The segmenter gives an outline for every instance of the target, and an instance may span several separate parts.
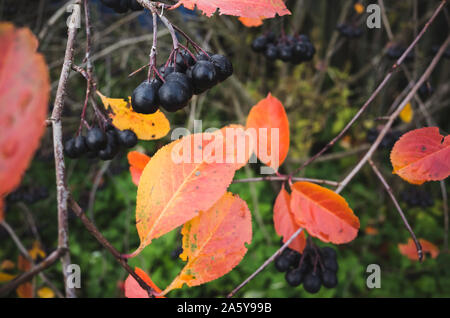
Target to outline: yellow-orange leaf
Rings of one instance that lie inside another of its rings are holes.
[[[215,156],[214,134],[207,133],[186,136],[159,149],[146,166],[141,176],[137,193],[136,216],[136,224],[141,243],[138,249],[128,257],[134,257],[155,238],[159,237],[181,225],[198,215],[200,211],[204,211],[210,208],[226,191],[234,176],[236,167],[234,163],[217,163]],[[223,143],[218,145],[218,148],[223,149]]]
[[[411,103],[408,103],[403,109],[400,113],[399,116],[402,121],[406,123],[410,123],[412,121],[413,115],[414,113],[412,108]]]
[[[438,127],[428,127],[417,129],[404,134],[395,144],[390,155],[391,162],[393,166],[393,172],[410,183],[419,185],[427,181],[439,181],[447,178],[450,174],[450,136],[445,137],[440,134]]]
[[[342,244],[352,241],[357,235],[360,224],[358,217],[355,216],[345,199],[331,190],[315,184],[307,182],[297,182],[292,187],[291,204],[291,208],[297,222],[300,226],[305,228],[310,235],[318,238],[325,242],[331,242],[335,244]]]
[[[208,211],[203,211],[196,217],[184,225],[182,230],[183,240],[183,252],[179,257],[188,262],[180,273],[170,285],[166,289],[163,293],[163,295],[174,289],[180,288],[185,284],[191,287],[200,285],[218,278],[230,272],[242,259],[247,251],[245,244],[250,244],[252,236],[251,214],[245,201],[236,196],[231,193],[225,193]]]
[[[41,287],[37,292],[38,297],[43,298],[54,298],[55,296],[53,290],[48,287]]]
[[[153,140],[163,138],[170,130],[170,123],[162,112],[158,110],[155,114],[142,114],[134,112],[131,107],[131,96],[127,100],[119,98],[109,98],[103,95],[98,90],[97,92],[104,105],[105,109],[113,111],[110,114],[114,126],[121,130],[125,130],[129,129],[133,131],[140,140]]]
[[[15,268],[15,263],[13,261],[9,260],[4,260],[0,265],[0,270],[11,270]]]
[[[49,94],[50,90],[48,68],[42,55],[37,53],[38,42],[36,38],[28,28],[17,29],[11,23],[0,23],[0,222],[3,218],[3,198],[18,185],[38,146],[45,129],[45,120],[47,116]]]
[[[410,259],[416,261],[420,260],[419,259],[417,251],[416,246],[412,238],[409,238],[407,244],[398,244],[398,248],[401,254],[406,256]],[[423,258],[424,260],[425,258],[425,253],[430,253],[430,254],[432,258],[436,258],[439,254],[439,248],[430,242],[424,239],[419,239],[419,243],[421,244],[423,253],[424,253]]]
[[[358,14],[362,14],[364,11],[364,6],[360,3],[355,3],[354,5],[354,9]]]
[[[256,134],[254,142],[254,150],[258,158],[265,164],[276,170],[284,161],[288,153],[290,140],[289,133],[289,122],[284,107],[280,101],[269,93],[267,97],[253,106],[248,116],[246,126],[249,132],[253,132]]]
[[[128,153],[127,157],[130,167],[129,169],[131,174],[133,183],[137,186],[139,183],[140,178],[145,167],[150,160],[150,157],[144,154],[137,151],[132,151]]]
[[[8,273],[0,272],[0,283],[2,283],[7,282],[14,279],[17,275],[10,274]]]
[[[252,18],[240,17],[239,20],[244,26],[249,27],[257,27],[262,25],[263,23],[263,19],[261,18]]]
[[[37,260],[38,258],[39,257],[43,259],[47,256],[46,255],[45,251],[43,251],[40,243],[38,242],[40,241],[35,240],[33,243],[33,247],[28,252],[31,257],[33,260]]]
[[[142,288],[132,275],[128,275],[124,285],[125,297],[130,298],[149,298],[147,291]],[[149,286],[157,293],[161,293],[161,290],[156,286],[148,275],[141,269],[135,266],[135,273]],[[166,298],[163,296],[154,296],[157,298]]]
[[[30,282],[26,282],[20,285],[16,288],[16,292],[19,298],[33,298],[33,288],[31,283]]]
[[[294,215],[291,210],[290,205],[291,198],[290,194],[286,191],[283,184],[282,188],[275,201],[273,213],[273,218],[275,230],[278,235],[283,237],[283,244],[301,227],[296,223]],[[306,240],[305,235],[303,230],[290,244],[289,247],[290,248],[297,251],[297,252],[302,253],[304,249],[306,244]]]

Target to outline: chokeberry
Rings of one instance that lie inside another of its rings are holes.
[[[338,264],[336,259],[332,257],[324,257],[323,260],[323,264],[325,268],[331,271],[336,272],[338,271]]]
[[[277,256],[274,263],[276,268],[279,272],[284,272],[288,270],[290,266],[290,262],[284,257],[282,256],[284,255],[281,255]]]
[[[178,72],[173,72],[166,77],[166,82],[173,81],[177,81],[185,87],[190,92],[192,92],[192,85],[189,79],[186,74]]]
[[[78,155],[76,151],[75,150],[75,140],[72,138],[71,138],[67,140],[64,145],[64,151],[67,157],[71,158],[73,159],[78,157]]]
[[[324,256],[325,257],[329,258],[333,258],[335,259],[337,258],[337,254],[335,250],[332,248],[327,246],[322,248],[321,247],[321,251]]]
[[[233,68],[232,64],[227,57],[224,56],[219,54],[215,54],[211,56],[211,61],[213,64],[216,70],[218,82],[221,82],[225,80],[233,74]]]
[[[306,291],[310,293],[316,293],[320,290],[322,283],[322,281],[320,277],[316,272],[313,271],[307,274],[306,274],[303,280],[303,286]]]
[[[265,49],[268,42],[268,40],[266,36],[261,35],[261,36],[256,37],[253,41],[251,45],[253,51],[258,52],[264,52]]]
[[[105,148],[107,143],[106,135],[100,128],[96,127],[89,129],[86,135],[86,144],[89,150],[94,151],[96,151],[101,150]]]
[[[160,88],[158,93],[161,106],[166,110],[170,112],[174,112],[186,106],[189,100],[192,96],[187,88],[181,83],[177,81],[167,81]]]
[[[127,148],[131,148],[135,146],[137,143],[138,142],[136,134],[133,131],[129,130],[125,130],[121,131],[118,131],[117,136],[118,134],[118,140],[121,145]]]
[[[282,45],[278,46],[278,56],[281,60],[285,62],[289,62],[292,58],[292,46],[287,44]]]
[[[200,60],[192,67],[191,74],[193,85],[196,89],[208,89],[214,86],[217,82],[217,75],[216,70],[214,64],[209,61]]]
[[[87,152],[86,138],[84,136],[80,135],[75,138],[74,147],[74,149],[78,157],[79,156],[80,156]]]
[[[152,81],[145,81],[140,84],[133,92],[131,100],[132,107],[135,112],[145,114],[150,114],[155,113],[158,109],[159,100],[158,97],[158,91],[161,87],[161,83],[155,79],[150,80]]]
[[[268,44],[266,48],[265,53],[264,53],[267,59],[268,58],[270,60],[276,60],[278,57],[278,50],[276,46],[272,44]]]
[[[184,72],[190,67],[194,65],[195,64],[195,60],[193,58],[188,52],[183,50],[177,53],[176,62],[177,67]]]
[[[333,288],[337,286],[338,282],[336,272],[331,271],[329,270],[325,270],[322,274],[322,282],[324,287],[329,288]]]
[[[294,287],[298,286],[302,283],[303,277],[303,271],[302,273],[299,269],[293,268],[295,269],[288,270],[286,273],[285,278],[287,282],[289,285]]]

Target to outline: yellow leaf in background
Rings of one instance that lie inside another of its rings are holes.
[[[360,3],[355,3],[354,5],[354,9],[358,14],[362,14],[364,11],[364,6]]]
[[[109,98],[103,95],[98,90],[97,93],[100,97],[106,110],[110,109],[112,112],[110,116],[115,127],[121,130],[131,129],[140,140],[153,140],[163,138],[170,130],[170,124],[164,114],[159,110],[153,114],[142,114],[134,112],[131,107],[131,96],[127,100],[120,98]]]
[[[399,115],[402,121],[406,123],[410,123],[412,120],[414,113],[414,112],[411,106],[411,103],[408,103],[400,113],[400,115]]]
[[[38,257],[42,258],[42,259],[46,257],[46,253],[42,250],[40,243],[38,241],[34,241],[32,249],[31,248],[28,252],[32,259],[34,260],[38,259]]]
[[[7,274],[9,273],[0,272],[0,283],[2,283],[10,281],[16,277],[18,275]]]
[[[1,263],[0,268],[0,270],[10,270],[15,268],[15,263],[10,260],[5,260]]]
[[[43,298],[54,298],[55,296],[53,290],[48,287],[41,287],[37,292],[38,297]]]

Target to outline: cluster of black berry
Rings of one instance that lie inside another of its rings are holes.
[[[380,144],[380,148],[389,149],[393,147],[396,141],[401,137],[402,133],[402,132],[395,130],[391,130],[385,135]],[[367,133],[367,134],[366,138],[369,143],[373,143],[377,138],[379,134],[379,132],[377,128],[371,128]]]
[[[272,33],[267,33],[269,34],[261,35],[254,39],[251,46],[252,46],[253,51],[264,54],[266,58],[273,61],[279,59],[285,62],[290,62],[293,64],[299,64],[303,62],[312,60],[316,50],[314,46],[310,41],[308,36],[302,35],[293,36],[291,35],[278,38]]]
[[[128,12],[128,10],[136,11],[143,10],[143,7],[135,0],[101,0],[102,3],[106,6],[112,9],[117,13],[124,13]]]
[[[337,26],[337,30],[338,30],[340,34],[346,38],[351,39],[357,38],[362,36],[363,32],[362,28],[359,27],[353,24],[346,23],[342,23]]]
[[[434,200],[431,194],[427,191],[418,187],[409,187],[407,188],[401,192],[400,196],[401,200],[405,202],[410,207],[430,207],[434,205]]]
[[[400,58],[406,50],[406,48],[400,45],[396,44],[389,46],[387,52],[386,50],[386,55],[389,59],[394,60],[396,60]],[[404,60],[405,62],[409,62],[413,60],[414,58],[414,50],[411,50],[407,55]]]
[[[10,203],[20,202],[24,202],[28,204],[32,204],[47,198],[49,194],[48,189],[44,186],[27,186],[23,187],[21,186],[13,192],[7,196],[7,201]]]
[[[159,75],[149,81],[145,81],[138,86],[133,92],[132,97],[132,107],[135,112],[145,114],[153,114],[161,107],[169,112],[174,112],[183,108],[187,105],[192,96],[200,94],[226,79],[233,74],[233,68],[232,64],[227,57],[219,54],[213,54],[202,52],[194,56],[188,52],[183,50],[178,53],[174,63],[169,63],[160,67],[158,70]]]
[[[64,147],[65,154],[70,158],[79,158],[85,154],[89,158],[93,158],[98,157],[103,160],[112,160],[119,151],[121,146],[127,148],[134,147],[137,143],[137,136],[132,130],[125,130],[121,131],[109,125],[105,133],[102,129],[95,127],[88,130],[86,136],[80,135],[74,138],[72,138],[66,141]]]
[[[306,247],[302,254],[288,248],[284,250],[282,254],[275,259],[275,266],[278,271],[282,272],[286,272],[285,279],[289,285],[295,287],[303,284],[304,289],[310,293],[317,293],[320,289],[322,285],[327,288],[334,288],[338,285],[337,274],[338,269],[337,256],[335,250],[329,247],[325,247],[320,249],[317,247]]]

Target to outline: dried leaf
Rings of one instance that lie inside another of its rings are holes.
[[[393,173],[398,175],[403,179],[410,183],[419,185],[427,181],[439,181],[447,178],[450,174],[450,137],[440,135],[438,127],[427,127],[425,128],[417,129],[404,134],[395,144],[391,153],[390,157],[393,168]]]
[[[188,262],[181,272],[163,293],[166,294],[173,289],[180,288],[185,284],[191,287],[200,285],[218,278],[230,272],[242,259],[247,251],[245,244],[250,244],[252,236],[251,214],[245,201],[236,196],[231,193],[227,193],[207,211],[203,211],[196,217],[184,225],[182,230],[183,240],[183,252],[179,257]]]
[[[144,169],[138,186],[136,212],[136,224],[141,243],[138,249],[128,257],[134,257],[155,238],[159,237],[181,225],[198,215],[200,211],[209,209],[226,191],[234,176],[236,168],[235,164],[216,163],[215,153],[216,145],[211,141],[215,141],[215,134],[205,133],[186,136],[163,147],[155,154]],[[219,144],[219,148],[223,148],[223,144]]]
[[[31,283],[30,282],[26,282],[17,287],[16,292],[18,297],[21,298],[33,298],[33,288]]]
[[[18,185],[38,146],[45,129],[45,121],[47,113],[50,88],[48,70],[43,55],[36,53],[38,41],[28,28],[17,29],[11,23],[0,23],[0,151],[0,221],[3,214],[2,199]]]
[[[256,133],[254,140],[254,150],[257,156],[262,162],[276,170],[284,161],[287,155],[289,148],[289,122],[284,107],[280,101],[269,93],[267,97],[254,106],[252,108],[248,116],[247,121],[246,128]],[[273,133],[278,133],[278,138],[274,134],[275,139],[271,138]]]
[[[290,194],[286,191],[283,184],[282,188],[275,201],[273,218],[275,230],[278,235],[283,237],[283,244],[301,227],[296,223],[294,215],[291,210],[290,205],[291,198]],[[302,253],[306,245],[306,240],[305,235],[303,230],[290,244],[288,247],[300,253]]]
[[[351,242],[357,235],[360,224],[358,217],[355,216],[345,199],[331,190],[315,184],[307,182],[297,182],[292,186],[291,205],[291,209],[298,224],[306,229],[309,234],[320,239],[324,242],[331,242],[335,244],[341,244]]]
[[[210,18],[218,9],[220,14],[230,15],[250,18],[259,18],[263,17],[268,18],[273,18],[277,14],[280,16],[291,14],[284,4],[283,0],[180,0],[180,3],[187,8],[193,10],[195,6]]]
[[[131,96],[127,100],[119,98],[109,98],[103,95],[98,90],[97,93],[100,97],[104,105],[105,109],[109,109],[113,112],[109,114],[112,119],[112,122],[114,126],[121,130],[125,130],[129,129],[133,131],[140,140],[153,140],[163,138],[170,130],[170,124],[164,114],[159,110],[153,114],[142,114],[134,112],[131,106]]]

